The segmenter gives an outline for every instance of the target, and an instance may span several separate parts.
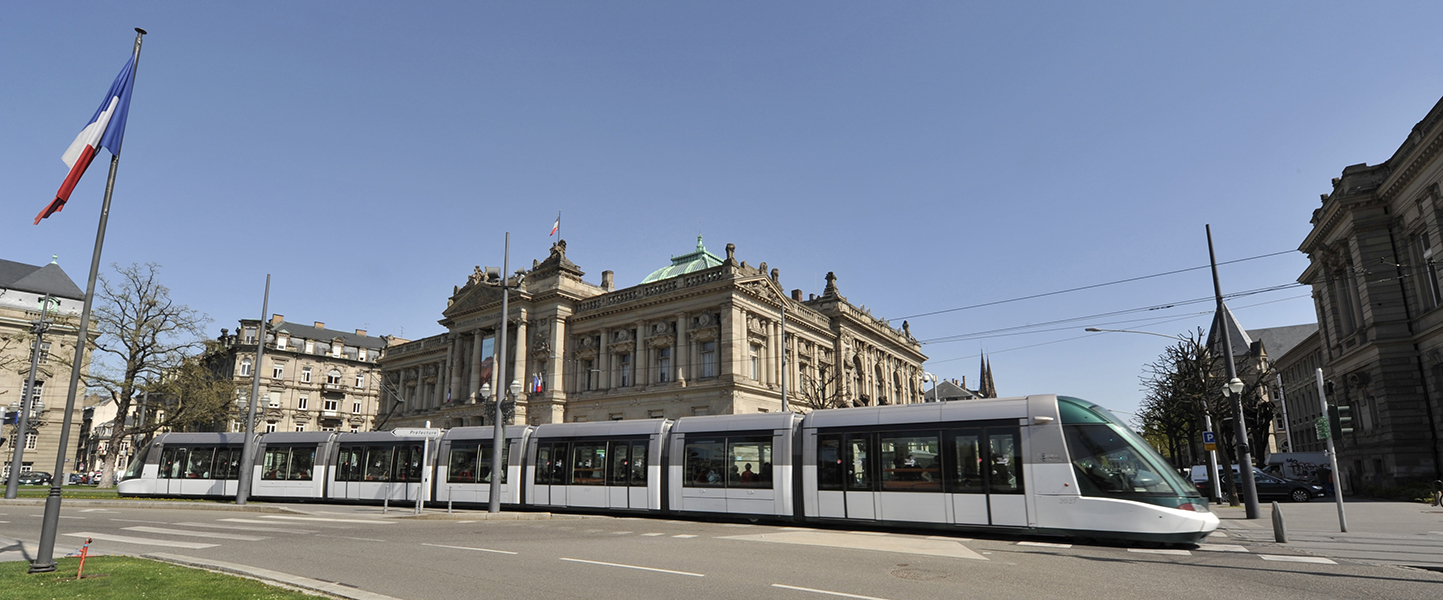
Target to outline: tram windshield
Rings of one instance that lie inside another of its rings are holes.
[[[1186,503],[1198,505],[1189,499],[1199,497],[1195,488],[1187,484],[1150,445],[1106,409],[1075,398],[1059,397],[1058,403],[1066,444],[1074,469],[1081,494],[1087,496],[1101,496],[1133,500],[1172,507]]]
[[[123,481],[136,478],[141,476],[144,464],[149,453],[149,445],[144,450],[137,452],[128,466],[121,476],[119,481]]]

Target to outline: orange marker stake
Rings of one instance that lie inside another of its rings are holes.
[[[80,555],[80,561],[77,576],[77,580],[82,579],[84,565],[88,552],[88,548],[91,542],[91,538],[87,538],[82,548]]]

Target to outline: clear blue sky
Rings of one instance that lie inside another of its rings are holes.
[[[783,287],[818,294],[832,270],[844,296],[893,318],[1206,265],[1204,224],[1212,223],[1221,262],[1297,249],[1329,180],[1349,164],[1383,162],[1443,94],[1443,45],[1417,24],[1443,22],[1443,5],[1327,3],[860,3],[856,2],[580,3],[191,2],[14,3],[0,22],[0,193],[12,213],[0,239],[0,258],[43,265],[53,255],[84,286],[109,159],[102,153],[61,214],[31,226],[67,172],[59,157],[90,116],[129,53],[136,26],[147,29],[102,263],[157,262],[176,299],[212,315],[211,334],[258,314],[265,274],[274,274],[270,309],[295,321],[416,338],[436,334],[447,296],[478,265],[500,265],[503,232],[511,231],[514,266],[545,257],[558,209],[571,257],[594,283],[607,268],[627,287],[692,247],[699,232],[715,253],[735,242],[738,259],[780,268]],[[1209,303],[1034,327],[1045,331],[925,345],[930,371],[975,382],[979,352],[989,352],[1000,393],[1068,392],[1129,412],[1140,399],[1138,376],[1168,341],[1150,336],[1082,333],[1085,326],[1144,329],[1173,335],[1209,322]],[[923,341],[1210,297],[1211,280],[1202,270],[1081,292],[910,319],[913,333]],[[1291,289],[1229,301],[1248,329],[1315,321],[1306,289]],[[1307,263],[1294,253],[1223,267],[1225,292],[1292,283]]]

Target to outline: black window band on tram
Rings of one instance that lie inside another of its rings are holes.
[[[773,438],[769,435],[741,435],[737,436],[707,436],[687,437],[684,444],[683,487],[738,488],[769,489],[773,487]]]
[[[1174,508],[1184,503],[1197,504],[1192,500],[1199,497],[1195,488],[1183,481],[1166,460],[1122,421],[1103,408],[1075,398],[1058,397],[1058,405],[1064,437],[1080,495],[1131,500]]]
[[[623,439],[577,439],[569,441],[542,441],[537,443],[534,483],[540,485],[575,485],[580,486],[645,487],[647,483],[647,455],[649,440],[645,438],[627,438]]]
[[[896,431],[837,431],[818,434],[818,490],[923,493],[989,494],[1022,494],[1025,488],[1019,427],[1015,425],[948,423],[946,429],[926,429],[912,428]]]

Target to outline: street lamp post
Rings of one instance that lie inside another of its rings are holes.
[[[1210,500],[1220,504],[1222,497],[1221,483],[1217,477],[1218,466],[1216,450],[1205,450],[1208,471],[1207,476],[1208,485],[1211,495]],[[1187,341],[1180,336],[1171,336],[1159,333],[1135,330],[1127,330],[1105,329],[1091,327],[1084,330],[1090,332],[1102,332],[1129,333],[1150,335],[1182,341]],[[1204,431],[1211,432],[1213,428],[1210,412],[1206,408],[1206,402],[1201,402],[1198,409],[1204,420]],[[1203,386],[1204,394],[1206,387],[1206,374],[1199,370],[1199,376]]]
[[[510,391],[511,403],[519,396],[521,389],[520,382],[513,378],[506,391],[498,390],[493,419],[493,452],[491,468],[491,480],[488,513],[500,513],[500,475],[505,467],[502,458],[505,430],[504,418],[505,392]],[[509,231],[505,235],[505,245],[499,283],[503,291],[499,331],[496,350],[495,375],[499,387],[501,381],[505,380],[507,357],[507,334],[509,327],[509,284],[508,280],[509,258]],[[490,396],[489,382],[481,387],[483,401]],[[521,282],[523,273],[517,272],[517,284]]]
[[[1221,341],[1224,349],[1226,373],[1229,380],[1226,390],[1231,392],[1235,417],[1234,421],[1239,469],[1243,486],[1246,519],[1256,519],[1260,517],[1260,510],[1257,498],[1256,484],[1252,469],[1252,463],[1245,424],[1241,394],[1244,384],[1238,377],[1232,347],[1232,340],[1228,333],[1226,324],[1221,319],[1226,309],[1222,297],[1211,233],[1208,224],[1207,233],[1210,261],[1219,321],[1223,329]]]
[[[42,300],[41,318],[32,323],[32,332],[35,336],[27,382],[21,398],[21,409],[12,446],[13,456],[4,494],[5,499],[15,499],[18,494],[18,482],[23,459],[23,455],[35,392],[36,375],[44,336],[50,325],[48,317],[52,296],[47,293]],[[65,473],[58,470],[54,475],[55,479],[65,478]],[[65,451],[63,446],[57,451],[62,455]]]

